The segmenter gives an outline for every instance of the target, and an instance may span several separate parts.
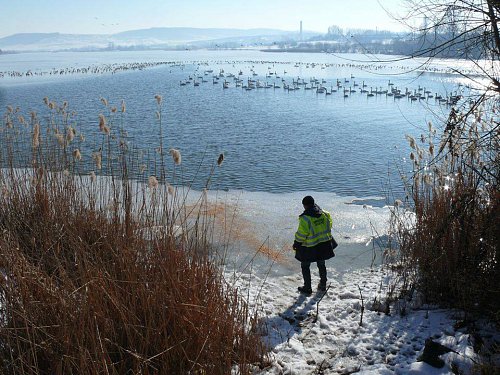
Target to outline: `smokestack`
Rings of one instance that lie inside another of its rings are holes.
[[[304,40],[303,39],[303,25],[301,20],[300,22],[300,41]]]

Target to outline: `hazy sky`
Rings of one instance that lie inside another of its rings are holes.
[[[402,30],[402,26],[391,18],[382,7],[396,13],[404,14],[404,0],[241,0],[52,0],[48,1],[36,0],[0,0],[0,37],[16,33],[39,32],[52,32],[94,34],[107,34],[136,29],[155,27],[187,27],[254,28],[274,28],[286,30],[297,30],[301,19],[305,30],[326,32],[329,25],[335,24],[342,27],[375,28],[390,30]]]

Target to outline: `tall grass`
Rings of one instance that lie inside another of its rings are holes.
[[[407,181],[408,200],[405,205],[395,206],[392,225],[400,247],[400,262],[398,270],[404,281],[406,290],[419,290],[427,302],[436,303],[459,308],[466,312],[468,317],[487,316],[500,323],[500,200],[499,183],[500,161],[500,137],[498,119],[498,103],[496,99],[492,101],[483,101],[482,107],[473,102],[465,111],[452,110],[441,135],[437,135],[430,123],[428,134],[422,134],[420,142],[408,136],[412,152],[410,156],[414,168],[412,178]]]
[[[8,108],[0,134],[2,168],[0,175],[0,373],[7,374],[208,374],[250,373],[252,366],[265,361],[265,349],[254,327],[256,320],[237,290],[226,283],[213,253],[212,238],[213,223],[202,195],[196,204],[187,204],[188,188],[169,184],[166,177],[174,175],[181,162],[179,150],[172,151],[174,160],[167,161],[161,140],[153,169],[132,150],[123,132],[124,102],[120,112],[102,100],[108,112],[98,117],[99,132],[93,137],[84,137],[66,104],[60,106],[46,99],[47,113],[41,118],[33,112],[29,121],[20,121],[17,110]],[[161,97],[155,97],[160,114]],[[141,180],[130,178],[131,174],[145,177]],[[161,130],[161,114],[157,118]],[[87,155],[84,149],[93,150]]]

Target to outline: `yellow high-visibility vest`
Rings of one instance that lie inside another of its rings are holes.
[[[306,247],[312,247],[320,243],[330,241],[332,238],[331,230],[332,226],[332,221],[330,213],[323,210],[320,217],[315,217],[304,215],[299,216],[299,226],[297,231],[295,234],[295,240]]]

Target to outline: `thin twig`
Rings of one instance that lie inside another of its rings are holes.
[[[359,326],[362,326],[363,324],[364,305],[364,301],[361,289],[359,285],[358,286],[358,287],[361,299],[361,315],[360,319]]]
[[[318,301],[316,305],[316,315],[313,321],[313,323],[316,323],[317,320],[319,315],[319,304],[325,296],[330,288],[331,287],[331,283],[330,283],[321,297]]]

